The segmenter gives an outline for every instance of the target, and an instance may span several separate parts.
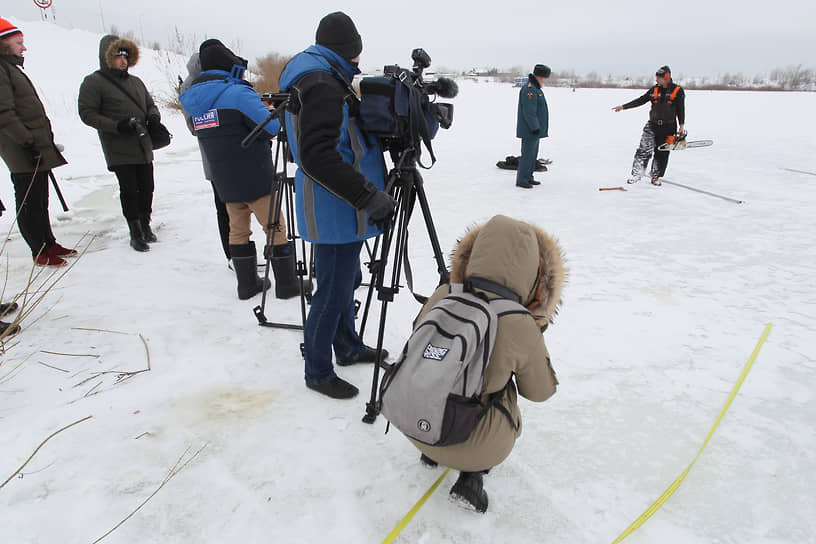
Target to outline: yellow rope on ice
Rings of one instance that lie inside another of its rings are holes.
[[[449,467],[444,472],[406,515],[383,541],[382,544],[390,544],[400,533],[440,484],[450,471]]]
[[[611,544],[617,544],[641,526],[646,521],[662,506],[681,484],[692,467],[700,456],[736,395],[744,381],[753,364],[762,346],[769,334],[773,324],[768,323],[758,343],[748,361],[709,433],[693,461],[669,487],[657,501],[651,506],[616,539]]]

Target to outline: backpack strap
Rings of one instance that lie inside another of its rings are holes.
[[[493,293],[503,298],[520,303],[520,296],[507,287],[496,282],[475,276],[470,276],[464,280],[464,290],[471,292],[476,288]]]
[[[512,377],[505,386],[505,387],[498,391],[490,394],[488,397],[488,401],[484,404],[484,408],[482,415],[486,414],[490,407],[495,407],[507,418],[512,428],[517,432],[519,427],[517,423],[515,422],[511,413],[500,401],[505,394],[512,381]]]
[[[140,104],[133,95],[130,94],[122,85],[107,74],[100,70],[94,72],[98,74],[103,78],[107,80],[116,87],[126,96],[147,116],[147,111],[146,104]]]

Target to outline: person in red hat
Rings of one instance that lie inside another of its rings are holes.
[[[76,250],[63,247],[57,242],[51,229],[48,208],[48,182],[51,169],[68,163],[55,144],[50,121],[32,83],[23,70],[25,46],[23,32],[7,20],[0,18],[0,155],[8,168],[14,187],[17,210],[17,223],[22,236],[32,251],[34,262],[42,266],[63,266],[67,263],[63,257],[77,255]]]

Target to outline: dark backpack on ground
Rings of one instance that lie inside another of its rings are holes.
[[[421,442],[435,446],[444,446],[465,442],[492,403],[482,404],[481,397],[485,373],[494,345],[499,317],[510,314],[529,314],[528,310],[517,301],[518,296],[502,286],[473,277],[465,285],[452,283],[449,295],[437,302],[416,325],[403,350],[400,359],[387,370],[380,385],[381,413],[404,434]],[[472,286],[476,286],[515,299],[502,298],[489,301],[472,291]],[[502,405],[495,403],[506,414],[515,429],[516,425],[509,413]]]

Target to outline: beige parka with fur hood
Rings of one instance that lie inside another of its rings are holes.
[[[500,463],[508,456],[521,432],[521,417],[517,401],[517,393],[534,402],[543,402],[555,393],[558,382],[550,363],[550,358],[542,336],[543,331],[552,320],[560,303],[565,276],[564,260],[559,245],[542,230],[530,224],[497,214],[485,224],[467,232],[455,249],[451,269],[451,283],[463,283],[466,278],[474,276],[498,283],[518,294],[522,303],[530,309],[532,315],[511,314],[500,318],[493,352],[486,370],[482,398],[485,402],[490,394],[502,391],[498,401],[510,412],[518,427],[514,429],[507,417],[495,405],[487,411],[469,438],[463,443],[441,447],[430,446],[410,439],[424,454],[440,464],[459,470],[473,472],[488,469]],[[444,284],[437,289],[420,312],[419,319],[439,300],[448,294],[450,285]],[[496,298],[494,294],[486,293],[489,298]]]

